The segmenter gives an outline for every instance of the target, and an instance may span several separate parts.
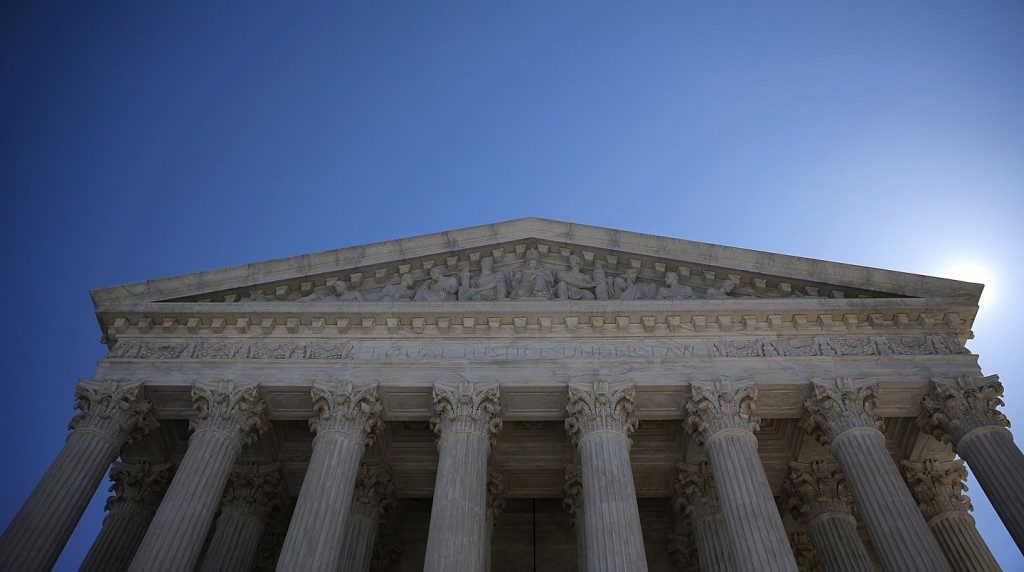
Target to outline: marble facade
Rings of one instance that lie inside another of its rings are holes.
[[[1000,410],[1002,386],[967,349],[981,285],[540,219],[519,220],[97,290],[91,293],[109,352],[74,390],[78,405],[66,445],[0,539],[0,570],[46,570],[52,566],[97,487],[109,471],[113,484],[103,528],[81,567],[85,570],[855,570],[999,570],[974,525],[962,482],[972,470],[1018,545],[1024,547],[1024,459]]]

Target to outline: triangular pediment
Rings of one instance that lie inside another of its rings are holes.
[[[97,310],[121,305],[167,302],[233,303],[260,302],[330,303],[499,301],[692,299],[813,298],[926,298],[956,300],[976,305],[982,285],[925,276],[535,218],[528,218],[323,252],[97,290],[92,293]]]

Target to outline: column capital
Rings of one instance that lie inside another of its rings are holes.
[[[311,388],[314,414],[309,423],[312,430],[317,433],[317,438],[330,434],[340,434],[369,448],[374,442],[381,429],[379,413],[383,407],[377,398],[377,383],[358,387],[348,380],[334,383],[314,383]]]
[[[572,441],[577,445],[585,437],[595,432],[604,431],[619,433],[627,439],[637,427],[637,420],[634,411],[635,386],[631,384],[614,386],[604,381],[590,383],[571,383],[568,387],[568,398],[566,404],[567,417],[565,421],[565,427]]]
[[[232,509],[261,518],[266,516],[279,500],[281,485],[280,463],[261,465],[257,463],[249,463],[235,466],[230,475],[223,493],[221,505],[222,510]]]
[[[922,430],[943,441],[958,447],[965,437],[978,429],[1003,428],[1009,427],[1009,420],[997,407],[1005,405],[1001,398],[1003,394],[1003,387],[997,374],[980,378],[963,376],[953,379],[932,378],[933,392],[922,399],[923,410],[918,422]]]
[[[362,463],[356,476],[352,505],[352,512],[376,519],[381,518],[393,509],[395,505],[394,491],[395,487],[388,465],[373,465]]]
[[[453,433],[469,433],[488,440],[492,443],[502,427],[502,421],[499,416],[501,408],[499,400],[500,394],[498,384],[475,384],[467,380],[456,385],[451,385],[438,383],[433,386],[433,406],[435,414],[431,421],[431,429],[442,439]]]
[[[877,382],[870,380],[855,380],[847,378],[825,379],[812,378],[812,394],[805,399],[804,406],[807,411],[807,416],[804,421],[805,430],[825,446],[833,443],[841,435],[852,429],[864,429],[881,430],[883,426],[881,418],[875,414],[874,409],[879,390]]]
[[[264,412],[266,404],[259,396],[258,383],[239,383],[222,381],[220,382],[198,382],[192,388],[191,394],[197,414],[190,419],[190,429],[194,432],[213,432],[220,433],[247,445],[251,444],[256,438],[267,431],[268,425]]]
[[[109,515],[128,514],[154,514],[170,482],[173,464],[167,463],[153,465],[145,463],[132,464],[116,462],[112,465],[110,472],[111,485],[109,489],[113,494],[105,501],[105,509]]]
[[[584,516],[583,493],[583,485],[581,467],[575,464],[566,464],[564,473],[563,484],[563,509],[567,512],[574,527],[578,527],[582,525],[582,520]]]
[[[75,406],[79,411],[69,423],[69,429],[73,432],[88,432],[98,434],[114,444],[118,450],[125,443],[134,442],[157,427],[158,424],[150,412],[152,403],[142,397],[143,391],[143,383],[136,381],[95,381],[80,379],[74,390]]]
[[[844,515],[852,517],[854,504],[852,494],[837,463],[828,461],[817,460],[810,463],[789,462],[790,473],[783,484],[783,495],[784,503],[796,521],[803,523],[809,523],[824,515]]]
[[[383,572],[393,570],[401,557],[402,551],[402,545],[397,543],[393,543],[389,545],[380,547],[375,547],[372,554],[370,565],[371,572]]]
[[[692,533],[687,525],[677,526],[676,532],[666,534],[668,545],[667,551],[670,561],[676,566],[675,570],[690,572],[699,572],[699,556],[696,544],[693,540]]]
[[[692,464],[680,463],[676,465],[677,469],[675,484],[676,495],[672,502],[676,511],[687,514],[693,523],[722,512],[720,506],[711,463],[706,461],[698,464]]]
[[[689,414],[684,423],[687,430],[693,434],[698,444],[705,447],[714,437],[727,433],[741,432],[752,436],[760,428],[760,419],[756,414],[757,385],[751,380],[740,380],[730,381],[717,380],[706,382],[691,381],[691,394],[685,406]]]
[[[901,465],[909,487],[926,520],[930,521],[935,518],[948,513],[957,514],[966,514],[973,509],[970,498],[962,493],[968,489],[965,483],[968,474],[963,461],[958,459],[944,461],[929,459],[922,462],[902,461]]]
[[[502,512],[505,506],[504,494],[506,486],[503,474],[500,467],[492,467],[488,472],[487,478],[486,497],[486,514],[488,523],[493,526],[498,514]]]

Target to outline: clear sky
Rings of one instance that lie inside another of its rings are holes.
[[[72,412],[72,386],[104,352],[88,295],[92,288],[532,215],[710,242],[984,282],[987,286],[970,349],[980,354],[983,370],[1003,377],[1009,418],[1024,427],[1024,371],[1020,340],[1024,191],[1024,2],[972,2],[522,2],[194,3],[87,3],[6,5],[0,20],[2,187],[2,383],[0,526],[5,526],[61,447]],[[969,482],[979,528],[1007,570],[1024,569],[1024,562],[973,479]],[[57,567],[74,570],[99,528],[105,492],[99,491]]]

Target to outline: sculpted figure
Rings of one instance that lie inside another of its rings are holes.
[[[705,299],[713,299],[717,300],[728,299],[730,298],[729,294],[731,293],[735,285],[733,281],[729,280],[725,280],[720,288],[708,287],[705,293]]]
[[[348,289],[348,283],[342,280],[336,280],[333,285],[330,292],[323,294],[314,292],[297,300],[299,302],[333,301],[348,302],[363,301],[362,295],[357,291],[352,291]]]
[[[609,281],[606,276],[602,262],[595,262],[594,277],[594,281],[596,285],[594,290],[595,296],[597,300],[609,300]]]
[[[457,278],[444,276],[443,269],[435,266],[430,269],[430,279],[422,284],[417,290],[413,298],[414,301],[435,302],[454,300],[459,289]]]
[[[486,257],[481,260],[481,273],[476,279],[470,279],[468,266],[463,268],[463,274],[462,285],[458,291],[458,300],[505,300],[508,295],[508,281],[505,272],[493,270],[493,258]]]
[[[262,290],[253,290],[249,296],[238,299],[239,302],[262,301],[271,301],[275,300],[275,297],[269,294],[265,294]]]
[[[379,300],[384,301],[412,301],[416,292],[413,286],[413,277],[410,273],[402,274],[399,284],[386,285],[380,295]]]
[[[659,287],[655,298],[665,300],[678,300],[695,297],[692,290],[688,285],[679,284],[679,275],[675,272],[666,272],[665,277],[665,286]]]
[[[539,263],[539,253],[535,250],[528,250],[526,254],[526,265],[524,269],[513,272],[511,298],[516,299],[550,299],[552,294],[552,287],[554,280],[552,272],[541,267]]]
[[[579,257],[575,255],[569,255],[569,269],[556,272],[559,281],[557,285],[557,296],[559,299],[582,300],[595,300],[595,295],[593,291],[597,285],[594,279],[581,272],[581,265]]]
[[[612,287],[612,291],[613,297],[623,300],[633,300],[651,298],[656,293],[650,291],[648,287],[653,285],[638,284],[636,281],[638,277],[638,270],[635,268],[628,268],[623,274],[613,280]]]

